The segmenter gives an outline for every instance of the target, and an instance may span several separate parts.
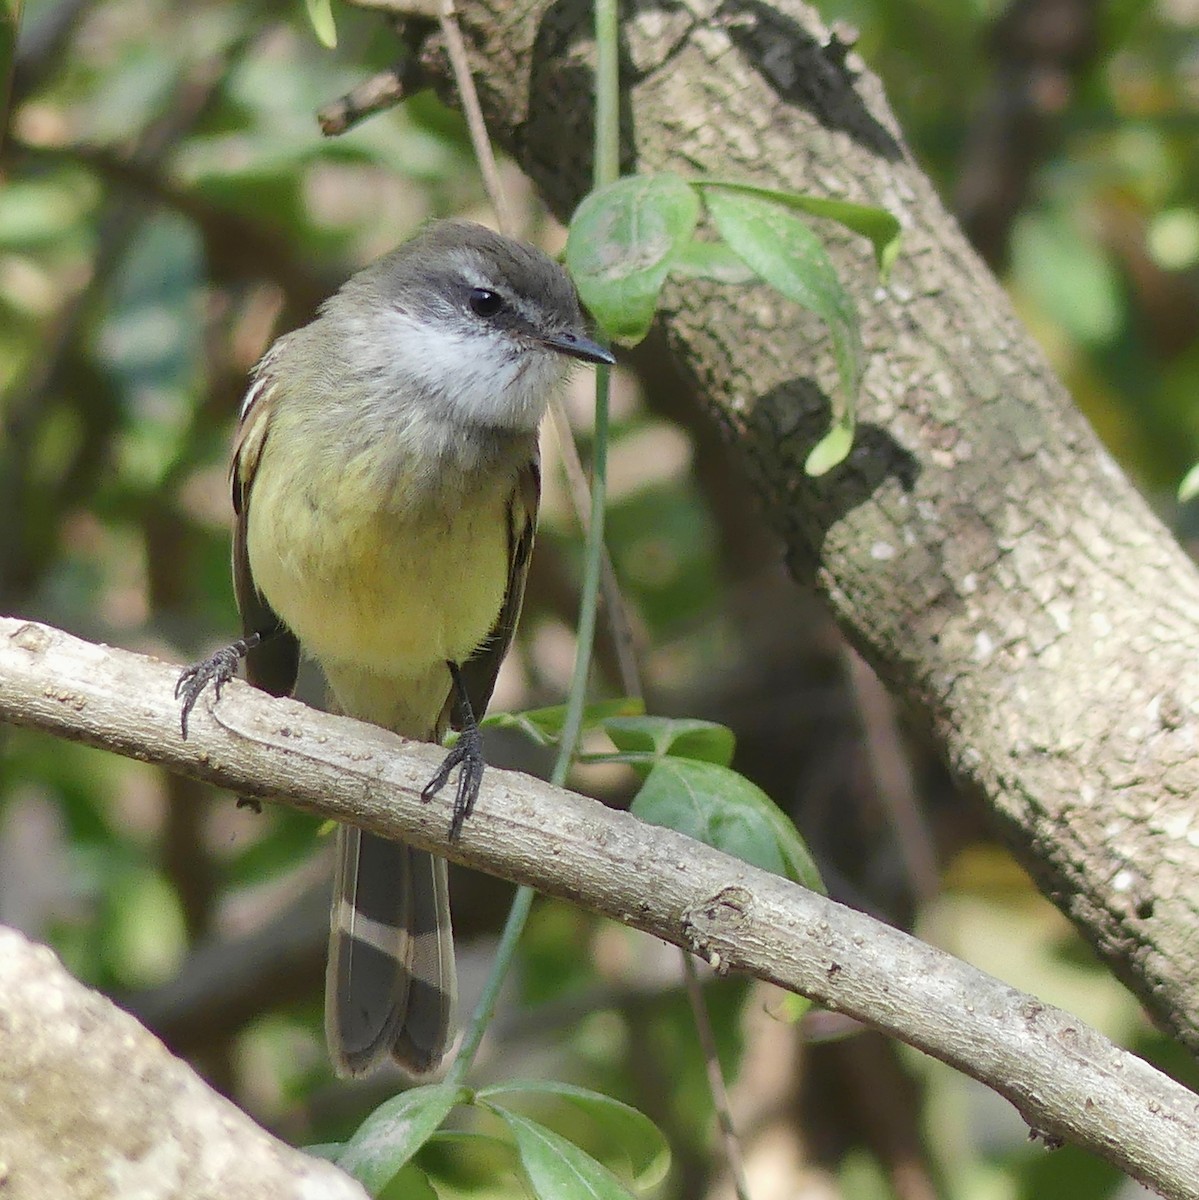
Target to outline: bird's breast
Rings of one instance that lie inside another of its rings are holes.
[[[500,610],[507,586],[509,541],[507,509],[512,483],[501,474],[452,489],[414,489],[401,471],[383,475],[369,463],[346,459],[326,469],[309,462],[300,468],[267,448],[252,485],[247,518],[247,551],[256,585],[303,646],[331,674],[342,667],[398,679],[419,677],[449,661],[463,662],[487,637]]]

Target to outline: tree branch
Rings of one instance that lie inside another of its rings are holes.
[[[366,1200],[362,1187],[335,1167],[284,1145],[213,1090],[130,1016],[71,977],[51,952],[26,940],[20,933],[0,927],[0,994],[4,1008],[0,1028],[0,1188],[7,1200],[32,1200],[144,1196],[200,1200]]]
[[[477,807],[458,842],[447,842],[451,802],[422,803],[419,791],[441,760],[438,748],[409,742],[380,729],[267,696],[235,681],[217,703],[204,699],[193,715],[189,741],[181,740],[173,688],[179,668],[140,656],[87,643],[46,626],[0,617],[0,719],[164,765],[246,795],[274,798],[330,819],[347,821],[577,903],[702,955],[718,969],[744,971],[853,1015],[986,1083],[1009,1099],[1038,1133],[1079,1142],[1168,1197],[1199,1197],[1199,1100],[1191,1093],[1061,1010],[1050,1007],[897,930],[684,837],[526,776],[490,769]]]

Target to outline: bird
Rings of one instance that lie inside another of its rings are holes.
[[[233,580],[244,636],[182,673],[177,687],[184,738],[192,708],[211,682],[216,700],[243,658],[249,682],[276,696],[294,691],[301,654],[317,662],[327,684],[326,707],[415,739],[440,742],[451,725],[459,738],[422,794],[431,799],[458,772],[449,837],[457,838],[476,801],[485,765],[479,728],[520,614],[541,495],[537,428],[577,361],[613,366],[614,356],[590,336],[575,287],[563,266],[535,247],[471,222],[442,219],[349,278],[309,323],[278,338],[256,365],[240,413],[232,454]],[[348,825],[338,826],[326,990],[326,1035],[334,1067],[343,1075],[361,1075],[391,1059],[417,1078],[438,1070],[452,1046],[456,978],[445,859]]]

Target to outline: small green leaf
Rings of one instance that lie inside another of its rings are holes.
[[[631,1200],[631,1194],[609,1170],[573,1143],[537,1122],[504,1108],[496,1107],[496,1111],[508,1125],[514,1135],[523,1172],[537,1200]]]
[[[757,281],[760,277],[724,242],[709,242],[692,239],[679,249],[670,268],[670,275],[706,279],[730,285],[742,285]]]
[[[639,756],[635,761],[644,761],[646,754],[657,760],[668,756],[702,761],[728,766],[732,759],[735,746],[735,737],[731,730],[717,723],[694,719],[641,716],[626,717],[620,716],[602,721],[605,732],[620,751]],[[621,755],[615,755],[611,760],[622,761]]]
[[[548,1097],[565,1099],[583,1109],[621,1150],[629,1165],[633,1183],[640,1189],[654,1186],[664,1178],[670,1163],[670,1150],[664,1135],[652,1121],[638,1110],[607,1095],[556,1081],[514,1080],[482,1089],[476,1094],[481,1101],[485,1099],[498,1109],[506,1106],[498,1102],[507,1097],[528,1098]]]
[[[697,193],[682,179],[671,174],[627,176],[586,196],[572,217],[565,253],[566,263],[583,301],[608,337],[630,346],[645,337],[652,322],[663,283],[681,249],[689,243],[701,210]]]
[[[1187,502],[1199,495],[1199,464],[1195,464],[1188,472],[1179,486],[1178,493],[1178,500],[1183,503]]]
[[[825,892],[823,882],[806,846],[794,826],[769,797],[745,777],[719,764],[667,757],[653,768],[629,809],[633,814],[649,823],[669,827],[759,867],[791,879],[814,891]]]
[[[881,276],[885,281],[899,252],[901,231],[899,221],[886,210],[845,201],[730,181],[710,180],[697,180],[694,185],[702,190],[709,188],[740,192],[770,200],[783,206],[835,221],[871,241]]]
[[[308,16],[313,29],[319,41],[328,49],[336,49],[337,41],[337,34],[331,6],[331,0],[305,0]]]
[[[439,1200],[438,1194],[427,1174],[414,1164],[410,1162],[404,1165],[379,1194],[381,1200]]]
[[[817,457],[817,465],[827,471],[833,464],[829,450],[848,449],[851,444],[857,393],[862,367],[863,354],[857,317],[852,301],[842,286],[821,240],[806,224],[771,199],[725,188],[705,188],[705,196],[711,216],[723,238],[762,278],[789,299],[809,309],[825,321],[831,335],[840,384],[832,396],[830,430],[839,434]]]
[[[515,713],[495,713],[488,716],[479,724],[486,727],[518,730],[538,745],[547,746],[556,744],[560,737],[565,719],[566,705],[557,705]],[[643,701],[631,698],[622,698],[589,704],[585,708],[582,728],[585,732],[598,726],[610,717],[638,715],[644,711]]]
[[[844,460],[852,447],[854,428],[852,420],[844,424],[835,424],[810,452],[805,461],[804,471],[810,477],[819,477]]]
[[[468,1098],[465,1089],[445,1084],[435,1084],[410,1089],[388,1100],[368,1116],[346,1145],[336,1164],[358,1179],[373,1194],[380,1192],[440,1126],[452,1107]]]
[[[778,1004],[772,1009],[770,1015],[787,1024],[797,1024],[813,1007],[813,1002],[807,997],[794,993],[784,993],[781,997]]]

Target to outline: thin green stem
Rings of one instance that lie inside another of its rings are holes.
[[[609,420],[610,370],[602,366],[596,368],[596,399],[589,527],[587,533],[574,666],[557,758],[551,776],[552,784],[563,787],[576,751],[584,716],[597,617],[604,553],[604,528]],[[616,0],[595,0],[596,59],[596,144],[593,183],[597,187],[616,180],[619,175],[619,143],[618,6]],[[505,925],[490,973],[446,1082],[455,1085],[463,1085],[480,1047],[530,913],[535,892],[523,886],[517,891]]]
[[[598,189],[619,179],[620,165],[619,117],[620,111],[619,70],[619,21],[618,0],[595,0],[596,73],[595,132],[593,187]]]
[[[523,886],[517,890],[500,938],[492,968],[466,1031],[462,1044],[445,1081],[449,1085],[463,1085],[476,1056],[487,1028],[490,1024],[501,989],[514,958],[516,949],[528,919],[535,893],[531,887]]]
[[[607,449],[609,418],[610,370],[601,366],[596,369],[596,401],[592,471],[590,519],[586,545],[576,642],[576,655],[564,720],[558,757],[550,781],[558,786],[564,785],[582,728],[596,625],[604,546],[603,542],[606,492]]]

